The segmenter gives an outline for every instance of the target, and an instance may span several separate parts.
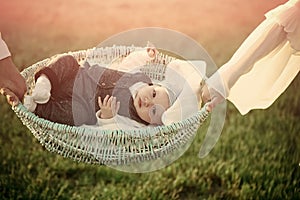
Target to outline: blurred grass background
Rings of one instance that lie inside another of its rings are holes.
[[[299,92],[300,80],[298,75],[288,89],[269,109],[253,111],[242,117],[229,102],[226,120],[222,135],[212,152],[202,160],[197,157],[207,124],[200,128],[196,137],[189,149],[182,157],[167,167],[158,171],[142,174],[133,174],[117,171],[108,167],[78,163],[46,151],[23,125],[11,110],[2,95],[0,99],[0,150],[1,154],[0,187],[0,199],[300,199],[300,137],[300,97]],[[12,0],[0,2],[0,30],[12,53],[14,61],[20,70],[38,61],[58,53],[89,48],[97,45],[111,35],[134,28],[153,26],[173,29],[188,35],[204,46],[219,67],[226,62],[251,31],[264,19],[263,13],[286,1],[282,0],[265,1],[257,0],[248,1],[244,0],[189,0],[185,1],[175,0],[160,1],[156,0],[132,0],[128,1],[116,0],[108,1],[86,0],[54,0],[50,1],[42,0]]]

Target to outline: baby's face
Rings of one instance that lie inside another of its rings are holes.
[[[161,124],[161,117],[164,111],[168,109],[170,107],[169,102],[169,98],[166,89],[160,86],[154,85],[148,86],[148,85],[139,89],[134,99],[134,105],[138,115],[142,119],[147,122],[151,124]]]

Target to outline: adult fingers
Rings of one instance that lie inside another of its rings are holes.
[[[200,95],[201,97],[203,102],[209,102],[211,99],[211,95],[208,89],[207,85],[205,85],[200,89],[199,93],[200,91]]]
[[[17,80],[16,84],[10,85],[8,88],[15,93],[15,94],[18,98],[18,99],[22,100],[23,99],[26,92],[27,92],[27,88],[26,83],[24,78],[20,75]]]
[[[5,96],[6,96],[7,101],[11,106],[15,106],[18,105],[19,101],[19,99],[16,94],[15,94],[10,90],[7,88],[2,88],[0,91],[1,94]]]
[[[213,97],[210,101],[207,106],[207,111],[210,112],[219,104],[223,102],[225,99],[220,95],[215,95],[217,96],[213,96]]]

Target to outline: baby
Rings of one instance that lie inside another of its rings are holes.
[[[24,105],[32,112],[41,117],[51,121],[71,125],[105,125],[118,122],[130,124],[134,127],[139,127],[151,124],[156,125],[162,124],[162,114],[173,104],[175,97],[174,92],[167,88],[160,85],[154,84],[148,76],[141,72],[122,72],[122,71],[97,65],[91,66],[87,61],[81,65],[70,55],[63,55],[53,60],[50,64],[39,71],[35,74],[36,84],[31,96],[25,96]],[[129,65],[142,66],[156,57],[157,51],[154,47],[149,46],[140,51],[133,52],[123,59],[119,65],[122,67]]]

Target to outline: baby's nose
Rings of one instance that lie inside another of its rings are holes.
[[[144,106],[147,107],[152,106],[153,103],[151,99],[146,97],[145,96],[144,102]]]

